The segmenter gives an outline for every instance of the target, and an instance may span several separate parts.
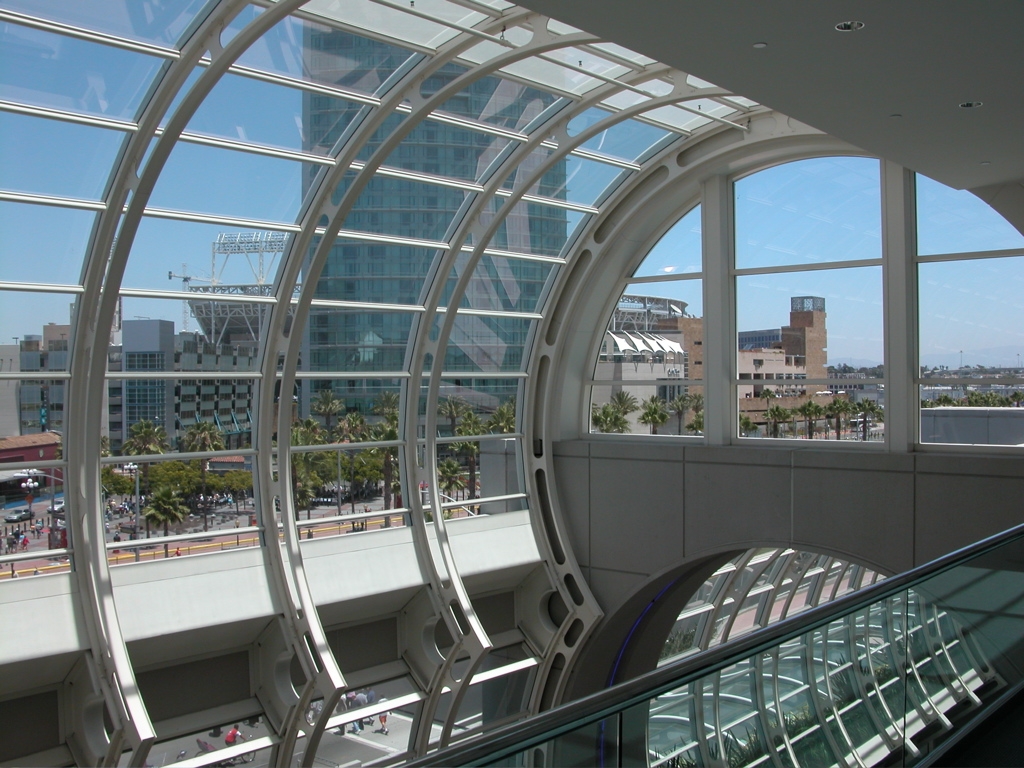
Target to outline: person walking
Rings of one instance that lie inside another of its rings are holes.
[[[378,718],[380,725],[378,732],[386,736],[389,732],[387,726],[387,721],[390,713],[387,711],[378,713]],[[386,701],[386,697],[381,697],[380,702],[382,703]]]

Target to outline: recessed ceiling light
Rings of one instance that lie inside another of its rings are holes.
[[[991,165],[991,161],[986,161],[981,161],[980,164],[982,166],[989,166]]]
[[[901,118],[904,116],[900,113],[892,113],[894,114],[889,114],[890,118],[894,118],[896,119]]]
[[[846,21],[836,24],[835,29],[842,32],[858,31],[864,28],[865,26],[864,22],[858,21]]]
[[[753,48],[758,49],[762,49],[766,48],[768,44],[765,42],[757,42],[753,44]]]
[[[981,107],[984,103],[980,101],[966,101],[959,104],[959,107],[963,109],[971,109]]]

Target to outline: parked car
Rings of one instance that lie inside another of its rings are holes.
[[[26,521],[30,520],[34,518],[34,511],[27,508],[23,508],[10,511],[5,517],[5,521],[10,523]]]
[[[61,512],[65,509],[65,499],[56,499],[51,505],[48,510],[49,514]]]

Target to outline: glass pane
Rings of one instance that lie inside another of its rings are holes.
[[[920,358],[922,383],[921,440],[927,442],[991,445],[1018,445],[1024,442],[1024,424],[1017,416],[1024,384],[1020,358],[1024,347],[1020,326],[1024,311],[1018,292],[1024,284],[1024,257],[1005,258],[923,264],[919,266]],[[943,380],[953,378],[990,379],[973,384],[951,384]]]
[[[881,258],[881,211],[878,160],[848,157],[803,160],[763,170],[735,182],[736,262],[737,269]]]
[[[135,0],[92,0],[87,3],[68,3],[63,0],[2,0],[1,7],[67,24],[83,27],[154,44],[174,46],[197,18],[206,4],[205,0],[166,0],[158,5],[158,9],[151,7],[145,13]]]
[[[932,380],[950,376],[973,376],[978,374],[1002,378],[1016,374],[1021,367],[1024,342],[1024,257],[1013,257],[923,264],[919,265],[920,361],[922,375]]]
[[[154,189],[149,205],[160,208],[286,223],[294,222],[301,200],[302,164],[292,161],[211,147],[178,143],[172,152]]]
[[[523,353],[534,322],[525,318],[458,315],[453,326],[443,362],[443,372],[460,372],[503,373],[521,370],[524,363]],[[436,323],[435,333],[440,329]]]
[[[68,548],[66,519],[68,511],[65,504],[64,469],[61,464],[44,465],[40,467],[14,472],[8,470],[0,484],[0,492],[6,500],[3,506],[2,534],[0,538],[0,554],[13,555],[30,555],[29,559],[18,559],[0,564],[0,579],[19,578],[67,572],[70,566],[67,556],[61,556],[51,551]],[[61,450],[61,435],[55,432],[40,435],[23,458],[28,461],[52,461],[58,457]]]
[[[536,312],[542,292],[553,270],[553,264],[484,254],[474,268],[470,281],[460,299],[457,306],[481,310]],[[470,255],[464,252],[459,254],[457,265],[453,268],[440,302],[441,306],[448,306],[457,281]]]
[[[736,279],[738,342],[740,353],[740,371],[753,373],[753,363],[744,361],[756,350],[779,349],[795,359],[787,362],[793,375],[785,378],[823,378],[848,375],[853,378],[862,373],[872,377],[880,377],[883,360],[881,267],[863,267],[847,269],[769,275],[741,276]],[[787,325],[777,326],[783,320],[789,320]]]
[[[237,298],[241,295],[268,296],[284,249],[287,245],[289,236],[279,232],[233,229],[226,231],[222,225],[143,217],[134,240],[122,283],[125,288],[139,288],[166,291],[187,291],[207,297],[212,293]],[[193,331],[200,316],[194,307],[189,311]],[[240,340],[238,332],[226,334]],[[174,243],[174,249],[168,249],[168,243]]]
[[[442,241],[457,212],[475,193],[468,191],[405,179],[393,178],[377,174],[363,190],[355,202],[352,212],[346,217],[343,227],[347,231],[395,235]]]
[[[632,432],[685,435],[701,434],[703,427],[703,388],[686,382],[703,379],[703,322],[700,316],[702,280],[631,284],[620,298],[608,326],[595,369],[595,380],[617,382],[594,385],[592,393],[591,430],[599,432]]]
[[[702,270],[702,244],[701,209],[698,205],[677,222],[658,242],[633,273],[633,277],[650,276],[658,276],[697,273]]]
[[[219,378],[215,379],[151,379],[129,378],[107,378],[107,425],[112,452],[128,455],[158,454],[191,451],[203,452],[244,448],[251,445],[255,382],[250,379]],[[159,352],[126,353],[125,362],[136,366],[160,364]]]
[[[308,369],[316,371],[359,372],[395,372],[403,370],[406,348],[413,319],[413,313],[381,312],[314,307],[311,312],[308,323],[309,353]]]
[[[314,94],[248,77],[227,74],[220,80],[189,122],[187,131],[213,136],[323,155],[327,155],[337,139],[363,105],[320,94]]]
[[[510,208],[504,204],[504,199],[497,196],[490,203],[490,211],[486,210],[481,214],[481,220],[488,224],[495,213],[504,217],[487,247],[520,253],[553,256],[559,256],[569,239],[569,234],[575,230],[584,218],[584,214],[549,205],[530,202],[519,202]]]
[[[672,134],[661,128],[630,119],[618,123],[587,140],[581,147],[589,150],[631,161],[635,161],[646,153],[648,149]],[[567,127],[567,134],[574,136],[598,122],[614,114],[599,108],[591,108],[571,119]]]
[[[0,240],[0,261],[4,266],[4,280],[18,282],[41,282],[60,281],[65,284],[78,283],[91,232],[97,216],[96,212],[5,202],[0,202],[0,231],[4,232]]]
[[[311,82],[345,88],[369,95],[374,94],[412,54],[405,49],[316,23],[289,17],[276,25],[240,57],[239,63],[246,66]],[[241,14],[235,25],[246,22],[261,10],[251,7]]]
[[[485,179],[492,164],[511,142],[507,139],[468,129],[424,119],[387,158],[385,165],[392,168],[431,174],[472,182]]]
[[[63,196],[87,200],[101,200],[110,174],[127,135],[121,132],[4,112],[0,112],[0,134],[5,138],[0,147],[0,163],[3,167],[2,188],[11,191]],[[83,153],[83,147],[90,149]]]
[[[0,75],[0,98],[32,105],[132,121],[141,109],[143,101],[165,61],[155,57],[52,33],[5,23],[0,41],[0,56],[5,63]],[[45,3],[53,8],[56,3]]]
[[[917,180],[917,220],[918,252],[924,255],[1024,248],[1024,236],[989,205],[967,190],[955,190],[918,174]]]
[[[423,285],[434,259],[438,256],[437,251],[407,246],[359,242],[343,238],[339,238],[327,257],[318,283],[316,297],[320,299],[398,304],[416,304],[420,301]]]
[[[492,75],[476,81],[441,105],[438,111],[456,115],[467,119],[476,120],[509,130],[524,131],[530,123],[558,98],[554,95],[525,84]],[[424,91],[436,90],[443,83],[464,72],[464,68],[449,64],[428,80],[424,87]],[[434,88],[430,90],[427,84],[433,84]]]
[[[739,430],[743,436],[798,437],[825,439],[883,439],[884,387],[869,380],[883,376],[881,268],[866,268],[737,277],[737,312],[740,319],[737,359],[738,376]],[[776,328],[766,327],[773,316],[781,320],[781,304],[789,297],[789,324]],[[804,385],[804,379],[819,379],[819,384]]]
[[[0,339],[31,342],[36,350],[53,339],[62,340],[59,334],[64,334],[63,340],[71,339],[70,324],[77,296],[70,294],[48,294],[8,291],[3,291],[0,295]],[[22,360],[22,370],[38,370],[38,362],[29,363]],[[59,366],[62,371],[67,362],[60,362]]]
[[[375,31],[417,45],[435,47],[457,35],[458,31],[439,22],[471,26],[486,18],[482,13],[470,11],[456,3],[450,3],[443,0],[422,0],[415,10],[423,10],[438,21],[434,22],[403,12],[396,8],[371,4],[338,3],[331,0],[311,0],[302,7],[305,11],[360,28]]]

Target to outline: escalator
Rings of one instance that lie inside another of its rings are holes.
[[[1024,765],[1024,525],[709,651],[676,661],[633,680],[431,754],[407,765],[588,766],[651,766],[657,768],[728,768],[763,767]]]

